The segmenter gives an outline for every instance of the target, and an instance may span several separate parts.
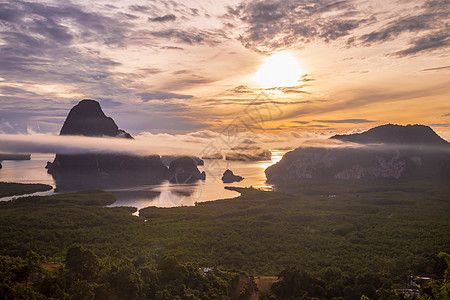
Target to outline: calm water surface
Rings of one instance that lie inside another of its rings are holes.
[[[206,171],[207,175],[206,180],[190,184],[176,184],[166,181],[156,184],[144,184],[117,188],[116,186],[98,186],[112,193],[117,197],[117,201],[110,206],[133,206],[139,209],[150,206],[165,207],[185,206],[194,205],[195,202],[202,202],[239,196],[238,192],[226,190],[224,186],[250,187],[250,186],[269,189],[272,187],[266,183],[264,171],[267,167],[279,161],[285,152],[285,151],[272,150],[272,160],[260,162],[249,162],[218,160],[205,160],[205,166],[199,166],[200,171]],[[33,154],[30,161],[2,161],[3,168],[0,171],[0,181],[10,182],[31,183],[42,183],[57,187],[54,178],[48,174],[45,168],[46,162],[53,160],[54,155],[35,155]],[[221,176],[226,169],[230,169],[236,174],[244,177],[244,180],[238,183],[224,184],[221,180]],[[70,186],[65,186],[65,191],[75,191],[81,189],[75,184],[72,189]],[[53,194],[54,190],[49,192],[39,193],[41,195]],[[0,200],[7,200],[7,198],[3,198]]]

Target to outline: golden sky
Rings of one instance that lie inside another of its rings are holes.
[[[238,116],[250,127],[267,132],[342,132],[373,127],[385,123],[408,124],[426,124],[445,135],[450,129],[450,35],[449,25],[450,5],[448,0],[406,1],[308,0],[276,1],[151,1],[147,0],[119,1],[12,1],[0,3],[0,133],[58,132],[70,108],[83,98],[98,99],[106,113],[121,127],[135,134],[143,132],[164,133],[184,133],[205,130],[220,131]],[[255,124],[254,114],[270,107],[263,124]]]

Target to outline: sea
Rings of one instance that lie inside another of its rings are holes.
[[[136,207],[138,210],[149,206],[162,207],[192,206],[197,203],[237,197],[239,193],[224,188],[229,186],[238,187],[251,187],[268,190],[274,189],[271,185],[267,183],[264,171],[267,167],[281,160],[286,151],[280,150],[269,150],[273,153],[270,161],[233,161],[213,159],[204,159],[204,166],[198,166],[200,171],[205,171],[207,175],[205,180],[200,180],[193,183],[172,183],[168,181],[163,181],[156,183],[135,184],[127,186],[121,185],[102,186],[101,188],[115,195],[117,199],[111,206],[127,206]],[[53,191],[34,193],[38,195],[48,195],[59,193],[54,177],[46,172],[45,166],[48,161],[53,161],[55,155],[43,154],[31,154],[31,160],[14,161],[6,160],[1,163],[3,167],[0,171],[0,181],[5,182],[34,183],[41,183],[50,185],[54,187]],[[227,169],[232,170],[234,174],[244,177],[242,181],[229,184],[223,183],[221,179],[223,172]],[[74,183],[73,186],[65,186],[64,192],[80,190],[80,185]],[[0,201],[10,200],[15,197],[3,197]]]

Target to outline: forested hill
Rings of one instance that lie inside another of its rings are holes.
[[[375,143],[410,145],[424,145],[447,146],[450,144],[437,134],[429,126],[421,125],[410,125],[404,126],[391,124],[387,124],[369,129],[367,132],[344,135],[335,135],[330,138],[345,141],[364,144]]]
[[[388,179],[392,180],[403,179],[428,179],[432,178],[443,180],[450,178],[450,144],[435,133],[430,127],[422,125],[410,125],[404,126],[388,124],[373,128],[363,133],[333,136],[329,140],[337,140],[359,144],[361,145],[350,144],[336,145],[332,142],[332,147],[325,146],[321,147],[300,147],[285,154],[279,162],[267,168],[265,172],[268,181],[272,183],[280,183],[284,181],[294,181],[311,178],[318,180],[338,179],[345,180],[374,179]]]

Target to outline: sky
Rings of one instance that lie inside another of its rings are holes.
[[[101,0],[95,1],[42,1],[0,0],[0,134],[58,134],[70,108],[84,98],[98,100],[105,113],[113,118],[120,127],[135,135],[183,135],[208,134],[225,130],[232,124],[251,131],[288,136],[311,134],[325,135],[364,130],[383,124],[427,124],[445,138],[450,139],[450,0],[406,1],[381,0],[365,1],[356,0],[220,1]]]

